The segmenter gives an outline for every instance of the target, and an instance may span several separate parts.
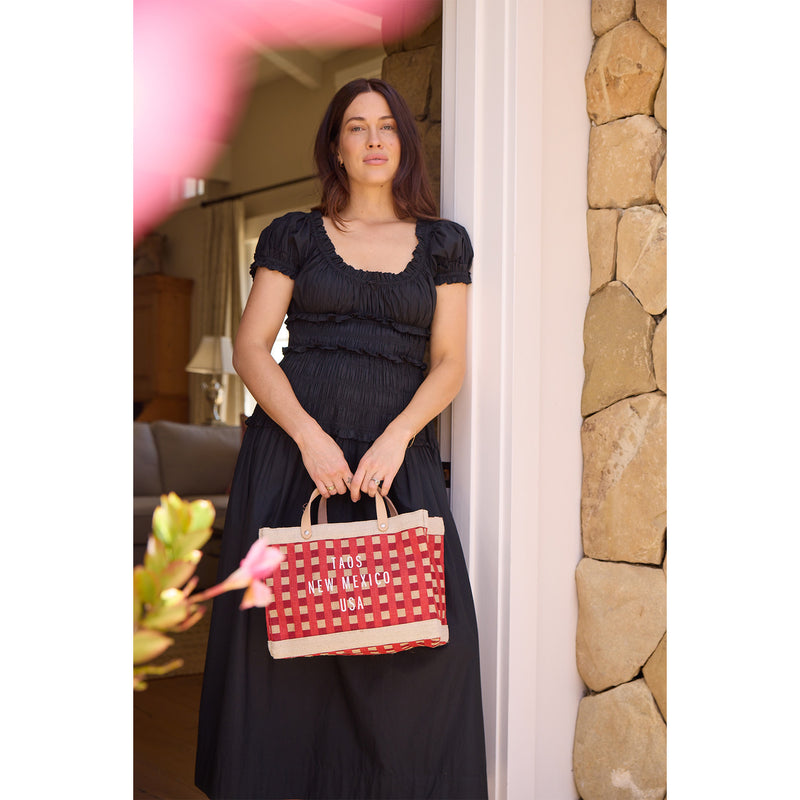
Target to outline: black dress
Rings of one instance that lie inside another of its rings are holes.
[[[418,648],[392,655],[334,656],[273,660],[267,651],[265,609],[238,610],[241,592],[226,593],[214,600],[199,719],[196,784],[212,798],[269,798],[474,800],[487,797],[487,788],[476,618],[461,544],[448,505],[439,450],[432,423],[414,438],[389,493],[400,513],[423,507],[444,518],[446,597],[450,642],[436,649]],[[281,364],[300,403],[339,444],[352,470],[389,422],[407,405],[424,377],[424,359],[439,283],[470,282],[471,246],[464,228],[447,220],[417,222],[417,244],[410,264],[399,274],[364,271],[348,266],[336,253],[318,211],[293,212],[275,221],[260,234],[251,273],[260,267],[281,271],[295,281],[287,322],[290,338]],[[248,420],[233,481],[222,542],[220,578],[235,570],[262,528],[299,525],[302,509],[314,487],[295,442],[258,407]],[[375,518],[374,501],[365,496],[356,505],[343,495],[328,502],[329,521]]]

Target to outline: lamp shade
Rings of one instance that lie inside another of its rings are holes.
[[[230,337],[207,335],[202,337],[201,343],[187,366],[186,371],[194,373],[220,375],[224,373],[231,374],[235,372],[232,363],[232,346]]]

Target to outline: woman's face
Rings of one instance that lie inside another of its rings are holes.
[[[390,184],[400,165],[401,144],[395,120],[385,98],[378,91],[360,93],[347,108],[343,116],[339,139],[338,153],[351,184],[360,184],[371,186]]]

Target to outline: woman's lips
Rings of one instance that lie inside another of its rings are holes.
[[[388,161],[388,157],[374,155],[376,156],[371,156],[364,159],[364,164],[369,164],[380,165],[385,163]]]

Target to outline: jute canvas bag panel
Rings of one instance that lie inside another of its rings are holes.
[[[259,536],[282,550],[286,558],[267,581],[276,598],[266,610],[269,651],[274,658],[323,655],[356,655],[393,653],[419,646],[436,647],[447,643],[449,636],[446,617],[443,548],[444,526],[442,517],[430,517],[424,508],[400,515],[388,499],[391,515],[387,515],[386,503],[380,493],[375,496],[377,519],[346,523],[327,523],[325,500],[321,500],[318,524],[311,525],[311,505],[320,493],[315,489],[304,509],[299,527],[259,529]]]

